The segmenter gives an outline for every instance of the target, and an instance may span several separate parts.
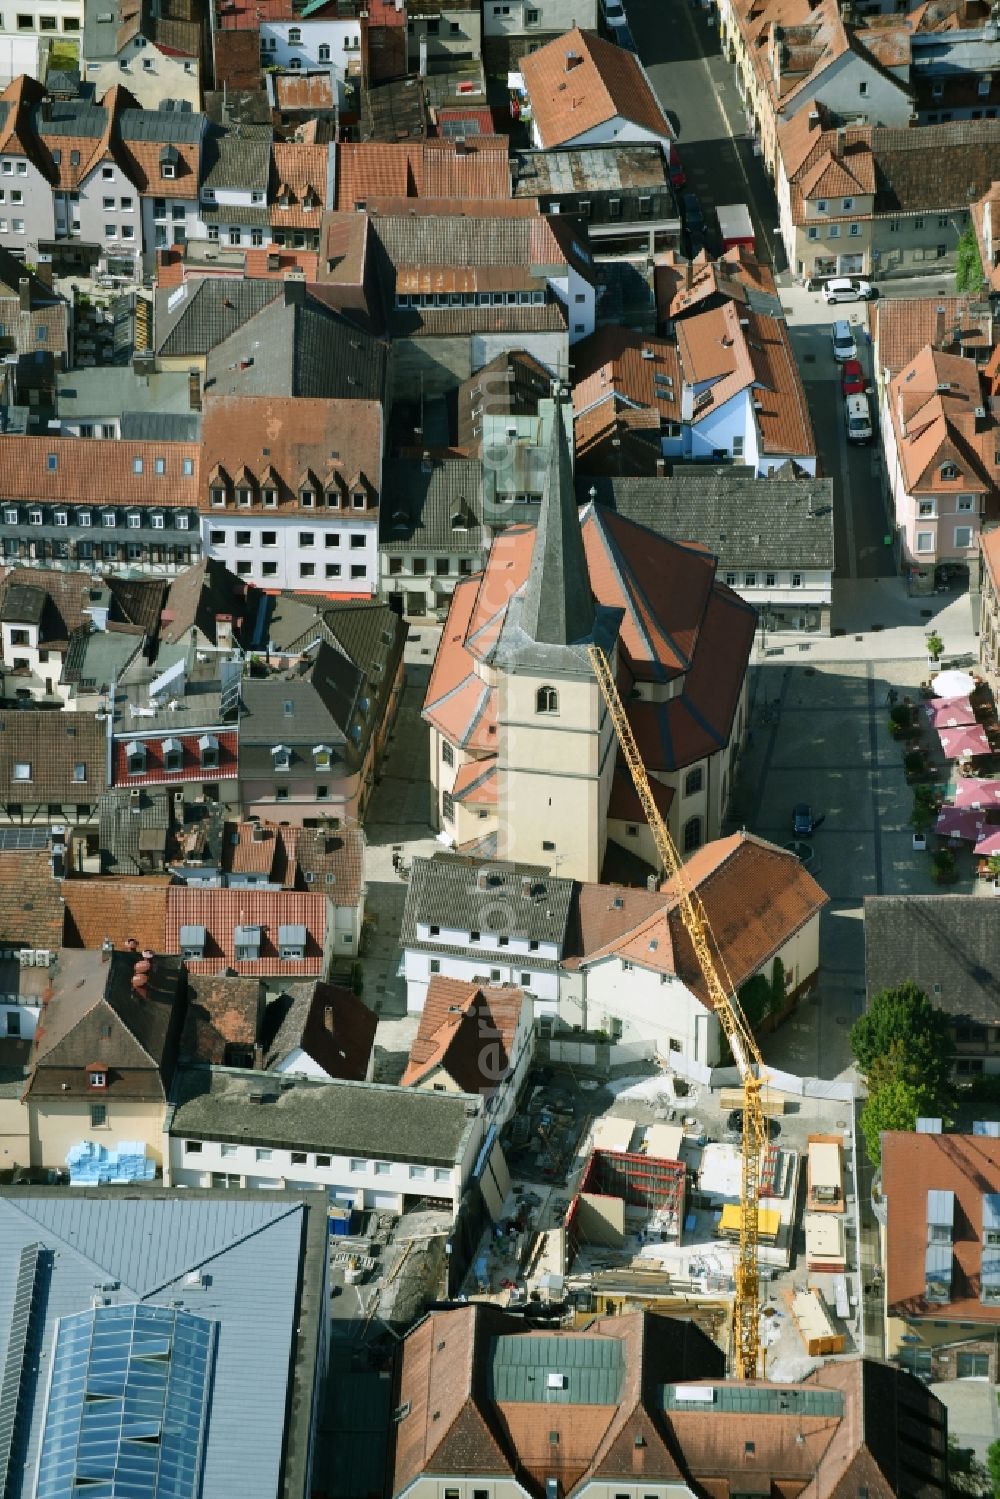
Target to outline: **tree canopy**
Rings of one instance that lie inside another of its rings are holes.
[[[885,1083],[870,1095],[861,1112],[860,1123],[869,1159],[876,1170],[881,1164],[881,1132],[886,1131],[914,1131],[917,1118],[931,1112],[932,1102],[925,1090],[918,1085],[900,1078]]]
[[[979,248],[973,225],[969,223],[959,240],[956,255],[955,285],[958,293],[978,294],[984,278]]]
[[[952,1078],[955,1050],[947,1017],[914,982],[908,980],[874,995],[868,1011],[852,1027],[850,1042],[859,1069],[868,1079],[870,1088],[876,1090],[892,1079],[905,1080],[925,1094],[930,1112],[945,1113],[954,1095]]]

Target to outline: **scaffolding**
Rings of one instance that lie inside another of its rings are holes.
[[[566,1218],[566,1241],[568,1264],[572,1264],[580,1248],[594,1239],[596,1228],[601,1234],[601,1243],[609,1243],[604,1231],[614,1235],[616,1222],[623,1222],[626,1209],[641,1210],[665,1242],[680,1243],[684,1212],[685,1168],[682,1163],[630,1152],[595,1150],[591,1155]]]

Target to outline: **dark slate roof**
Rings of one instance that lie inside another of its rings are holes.
[[[13,583],[6,589],[0,602],[0,618],[6,622],[40,624],[49,598],[42,588],[32,585]]]
[[[335,1153],[451,1167],[464,1155],[467,1138],[476,1123],[467,1111],[479,1103],[463,1095],[340,1080],[326,1082],[297,1078],[293,1086],[282,1089],[274,1075],[250,1070],[200,1067],[179,1069],[175,1075],[173,1095],[175,1108],[168,1126],[171,1135],[230,1141],[246,1140],[279,1149],[300,1146]],[[251,1101],[263,1092],[266,1102]]]
[[[218,343],[208,360],[208,381],[214,393],[338,399],[383,400],[387,354],[386,345],[355,326],[347,318],[306,294],[305,285],[286,283],[277,287],[276,294]],[[246,283],[268,285],[275,293],[274,283]]]
[[[228,570],[222,562],[207,557],[180,572],[170,583],[162,610],[173,617],[162,625],[161,640],[166,643],[177,643],[196,626],[210,643],[217,644],[217,616],[228,616],[235,620],[244,613],[246,590],[243,581]]]
[[[364,675],[345,655],[323,640],[304,673],[296,669],[273,673],[265,679],[246,676],[241,687],[243,708],[240,727],[240,764],[242,773],[268,773],[273,766],[272,748],[279,743],[289,747],[291,775],[303,767],[312,768],[312,748],[319,743],[329,745],[332,753],[331,775],[349,774],[360,764],[369,731],[361,713]]]
[[[986,192],[997,175],[997,164],[1000,159],[1000,120],[978,120],[922,126],[919,133],[906,128],[877,127],[872,130],[871,146],[875,161],[876,181],[875,214],[935,212],[950,209],[966,209]]]
[[[139,626],[148,635],[155,635],[159,628],[160,616],[167,587],[165,580],[154,578],[130,579],[112,575],[105,580],[115,605],[115,614],[128,622]]]
[[[875,993],[909,978],[926,991],[934,1004],[952,1016],[1000,1026],[1000,931],[997,924],[997,904],[994,897],[950,895],[866,896],[864,906],[866,988],[869,1001]]]
[[[577,477],[576,498],[581,505],[592,499],[671,540],[702,543],[719,558],[720,567],[830,568],[834,567],[833,480],[828,478],[763,479],[734,474],[730,469],[699,466],[662,478]]]
[[[141,830],[161,830],[165,838],[171,822],[170,792],[144,787],[138,794],[138,812],[130,790],[109,790],[98,798],[99,841],[108,874],[141,874],[143,870],[139,857]]]
[[[266,191],[269,185],[272,133],[270,127],[242,124],[227,129],[211,125],[206,133],[203,148],[203,171],[202,186],[211,189],[244,189]]]
[[[140,109],[124,109],[119,116],[119,130],[123,139],[149,142],[198,144],[206,121],[202,114],[178,109]]]
[[[140,412],[123,412],[120,419],[120,432],[122,441],[198,442],[201,430],[201,418],[199,413]]]
[[[275,1070],[297,1050],[302,1050],[331,1078],[362,1080],[366,1077],[378,1022],[375,1014],[349,988],[321,981],[291,985],[269,1004],[265,1013],[260,1037],[264,1070]]]
[[[482,524],[482,499],[483,465],[479,459],[423,462],[411,460],[395,460],[384,467],[380,516],[380,549],[390,553],[424,552],[428,550],[445,551],[455,555],[480,556],[489,548],[489,536]]]
[[[231,334],[269,302],[282,295],[282,284],[260,279],[246,279],[203,277],[191,283],[183,283],[187,290],[183,297],[177,296],[183,287],[170,292],[157,291],[155,302],[155,340],[157,353],[164,357],[203,356]]]
[[[491,860],[477,860],[444,853],[413,860],[401,929],[400,946],[419,946],[437,951],[441,945],[421,941],[417,935],[417,923],[455,928],[465,931],[486,931],[563,945],[573,891],[573,881],[552,876],[544,867]]]
[[[572,460],[562,419],[553,420],[548,466],[535,541],[520,620],[521,627],[533,642],[549,645],[569,645],[588,638],[594,629],[595,611],[574,489]]]

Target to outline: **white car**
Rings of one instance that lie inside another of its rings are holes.
[[[822,289],[822,294],[827,304],[860,300],[871,300],[875,294],[871,285],[867,280],[853,281],[849,278],[835,278],[825,283]]]
[[[850,323],[844,320],[838,320],[831,326],[831,335],[834,357],[839,362],[857,358],[857,349]]]
[[[605,23],[610,28],[616,29],[627,26],[627,19],[622,0],[602,0],[602,11]]]

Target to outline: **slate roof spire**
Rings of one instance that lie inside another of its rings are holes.
[[[575,493],[574,480],[561,402],[557,399],[553,403],[553,420],[548,465],[532,558],[524,596],[521,627],[530,638],[539,644],[568,645],[591,638],[594,629],[595,611]]]

